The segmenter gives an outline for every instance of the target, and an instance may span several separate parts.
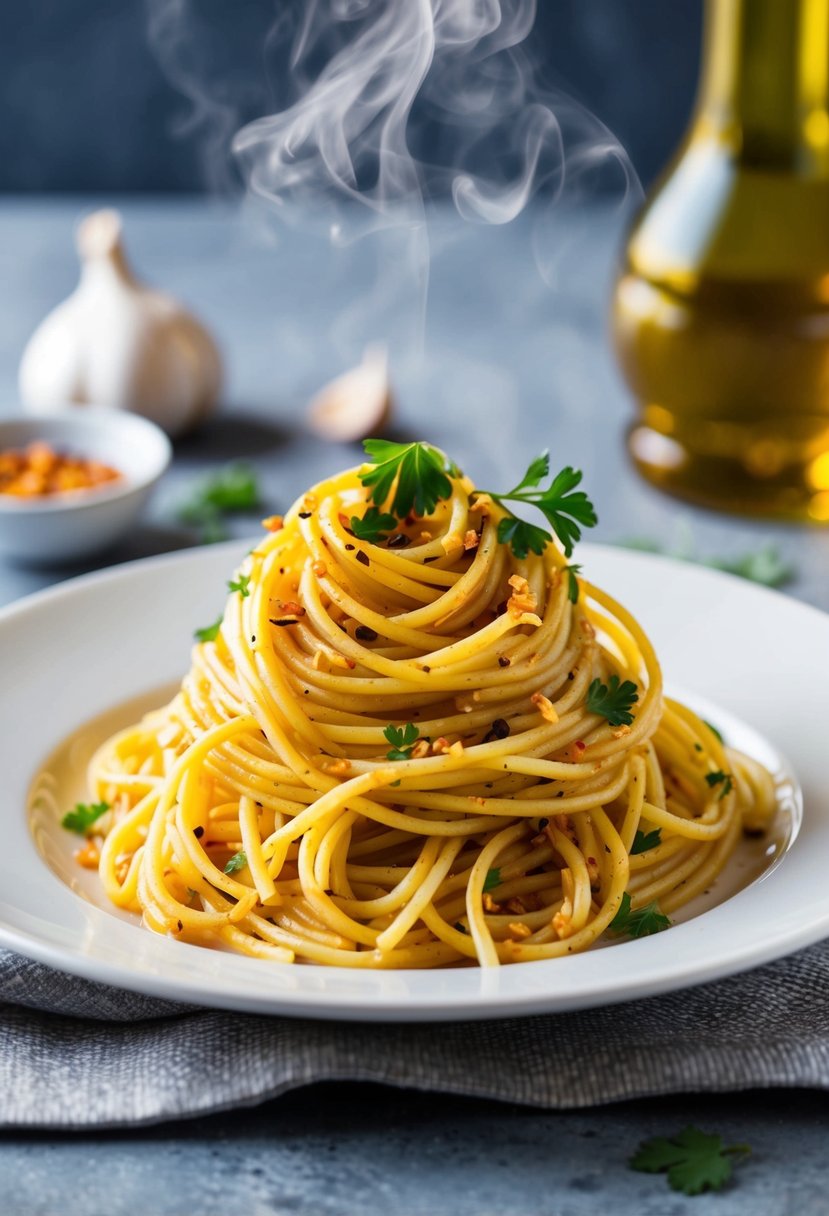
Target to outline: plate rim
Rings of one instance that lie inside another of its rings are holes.
[[[365,984],[365,992],[329,994],[313,992],[274,996],[273,991],[227,991],[216,978],[215,964],[195,969],[204,972],[199,982],[126,967],[88,951],[68,949],[10,923],[7,900],[0,896],[0,945],[62,971],[90,980],[177,1002],[287,1016],[373,1021],[467,1020],[573,1010],[615,1004],[703,984],[753,968],[808,946],[829,935],[829,894],[818,916],[794,929],[785,926],[704,966],[694,961],[673,964],[668,975],[636,970],[635,959],[646,960],[656,939],[624,943],[628,963],[634,963],[624,985],[609,990],[606,978],[582,978],[574,990],[556,994],[553,980],[558,969],[561,978],[582,960],[601,957],[599,952],[499,969],[499,973],[551,971],[551,986],[520,992],[487,990],[487,972],[473,968],[439,972],[350,972],[350,976],[476,976],[482,991],[476,999],[469,980],[459,996],[438,983],[432,994],[404,1004],[396,994],[385,999]],[[0,608],[0,641],[19,618],[65,597],[83,597],[92,588],[127,582],[172,565],[187,567],[194,563],[226,570],[231,559],[241,560],[250,542],[237,539],[207,548],[196,547],[139,559],[68,579]],[[741,593],[804,615],[824,630],[829,624],[829,615],[807,603],[716,570],[693,566],[659,555],[624,550],[612,545],[584,544],[578,548],[584,560],[628,560],[633,565],[667,572],[674,570],[725,591],[739,587]],[[155,942],[214,959],[218,957],[263,966],[261,960],[245,960],[157,937]],[[673,927],[671,937],[681,955],[680,942],[698,932],[699,918]],[[65,887],[38,854],[45,875],[75,899],[79,899]],[[304,964],[290,971],[333,973],[341,970]],[[714,916],[734,902],[730,899],[704,916]],[[154,936],[136,926],[130,927],[150,940]],[[94,909],[101,918],[112,919],[102,909]],[[765,875],[752,887],[765,884]],[[785,870],[785,857],[777,870]]]

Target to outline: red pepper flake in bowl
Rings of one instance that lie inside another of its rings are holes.
[[[113,481],[121,480],[123,475],[117,470],[99,461],[78,456],[63,455],[44,442],[34,442],[22,451],[9,449],[0,451],[0,493],[24,499],[40,498],[72,491],[93,490]]]

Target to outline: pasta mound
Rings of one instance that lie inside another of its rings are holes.
[[[635,936],[669,926],[671,913],[706,888],[728,860],[745,823],[762,828],[775,808],[773,780],[759,764],[729,749],[689,709],[663,697],[659,665],[646,635],[621,605],[574,573],[556,543],[520,559],[497,536],[504,509],[459,474],[430,514],[402,519],[397,531],[369,542],[354,534],[370,505],[357,469],[316,486],[268,529],[236,573],[217,635],[195,646],[191,669],[171,703],[105,743],[91,763],[90,792],[112,808],[101,822],[100,876],[113,903],[140,913],[153,931],[266,959],[369,968],[422,968],[475,962],[487,966],[553,958],[584,950],[603,936]]]

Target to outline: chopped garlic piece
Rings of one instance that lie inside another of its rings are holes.
[[[531,697],[531,701],[536,707],[544,720],[553,725],[559,721],[559,717],[551,701],[544,695],[539,692],[535,692]]]
[[[528,581],[522,576],[516,574],[511,576],[507,584],[514,589],[507,603],[507,609],[513,617],[519,618],[525,613],[534,613],[537,606],[537,599],[535,595],[530,589]]]

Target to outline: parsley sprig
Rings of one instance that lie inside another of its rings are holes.
[[[568,581],[568,598],[572,604],[577,604],[579,597],[579,590],[578,575],[582,569],[582,565],[573,563],[564,567],[564,573],[566,573]]]
[[[625,935],[635,939],[655,934],[671,927],[672,923],[668,917],[660,912],[658,904],[654,901],[636,910],[631,910],[631,898],[629,893],[625,891],[618,911],[608,926],[608,932],[617,936]]]
[[[368,461],[361,469],[358,476],[368,492],[368,501],[374,504],[362,519],[352,516],[351,527],[359,539],[376,540],[412,511],[419,516],[431,514],[439,502],[452,494],[451,478],[461,476],[460,470],[440,450],[425,442],[402,444],[371,438],[363,442]],[[582,479],[582,473],[568,466],[556,474],[546,488],[538,488],[550,473],[550,457],[547,450],[531,462],[520,482],[505,494],[483,489],[474,493],[485,494],[508,513],[499,523],[497,533],[499,542],[510,545],[516,557],[524,558],[531,552],[540,555],[555,535],[563,545],[565,556],[570,557],[584,527],[593,527],[597,522],[596,510],[584,491],[576,489]],[[552,531],[520,519],[507,504],[512,502],[536,507],[544,516]],[[575,603],[578,596],[577,567],[568,567],[570,597]]]
[[[501,884],[501,872],[499,867],[489,869],[486,875],[482,889],[484,893],[490,892]]]
[[[796,569],[784,561],[775,545],[767,544],[753,551],[748,551],[733,557],[701,556],[696,550],[690,529],[686,528],[672,545],[665,545],[655,539],[644,537],[634,537],[618,542],[623,547],[640,551],[664,555],[683,561],[726,572],[766,587],[778,589],[790,583],[797,577]]]
[[[733,781],[731,775],[719,770],[714,772],[710,772],[705,775],[705,779],[707,783],[712,789],[718,785],[722,786],[717,797],[717,801],[721,801],[733,788]]]
[[[194,632],[195,639],[202,643],[215,641],[218,636],[223,620],[223,613],[210,625],[205,627],[196,629]]]
[[[378,543],[386,538],[389,533],[396,529],[398,521],[395,515],[382,512],[375,506],[370,506],[362,517],[352,516],[350,522],[350,529],[356,538],[372,543]]]
[[[232,580],[227,582],[227,587],[230,592],[238,592],[243,600],[250,595],[249,587],[250,581],[250,575],[240,574],[237,580]]]
[[[223,613],[212,624],[195,630],[193,635],[196,640],[202,643],[215,641],[218,636],[223,620]],[[250,575],[240,574],[236,580],[229,580],[226,585],[231,593],[238,592],[243,600],[250,595],[249,587],[251,579]]]
[[[568,558],[572,555],[574,545],[581,538],[581,527],[593,527],[598,521],[594,507],[584,491],[576,490],[582,479],[582,473],[568,466],[555,475],[547,489],[539,489],[539,484],[550,474],[550,453],[546,451],[531,462],[521,481],[510,492],[499,494],[488,490],[478,492],[486,494],[508,512],[507,517],[499,522],[497,534],[500,542],[510,544],[516,557],[525,558],[530,551],[540,556],[553,538],[549,531],[518,518],[505,503],[516,502],[539,508],[561,543]]]
[[[247,864],[247,859],[245,851],[239,851],[230,857],[224,868],[224,873],[229,875],[244,868]]]
[[[434,510],[438,502],[451,496],[452,490],[450,476],[460,476],[460,471],[440,450],[425,442],[402,444],[376,439],[364,440],[364,448],[369,462],[359,471],[359,478],[368,491],[369,500],[381,508],[388,503],[388,510],[398,519],[403,519],[412,511],[418,516],[430,515]]]
[[[183,522],[199,529],[201,543],[214,543],[228,538],[229,534],[225,521],[228,514],[255,511],[261,506],[261,495],[255,471],[248,465],[242,462],[234,462],[221,467],[195,485],[189,498],[178,509],[178,518]]]
[[[63,828],[81,835],[86,835],[95,822],[111,809],[110,804],[103,802],[89,804],[77,803],[73,809],[65,814],[60,823]]]
[[[633,704],[638,701],[638,691],[636,683],[627,680],[620,684],[618,675],[611,675],[606,686],[599,678],[595,678],[588,687],[587,706],[589,712],[605,717],[611,726],[629,725],[635,720],[630,711]]]
[[[724,737],[718,728],[711,723],[703,719],[702,720],[703,722],[708,728],[719,742],[722,745],[724,745]]]
[[[413,748],[420,737],[418,728],[413,723],[408,723],[403,727],[397,727],[391,724],[384,728],[383,735],[391,746],[386,758],[393,761],[404,761],[410,759]]]
[[[689,1125],[672,1138],[657,1137],[644,1141],[629,1162],[631,1169],[651,1173],[666,1173],[670,1188],[688,1195],[696,1195],[708,1190],[719,1191],[731,1177],[733,1169],[732,1160],[750,1156],[751,1148],[745,1144],[724,1146],[721,1136],[706,1133]]]
[[[661,842],[661,829],[657,828],[647,833],[637,829],[635,835],[630,851],[631,855],[638,855],[660,846]]]

